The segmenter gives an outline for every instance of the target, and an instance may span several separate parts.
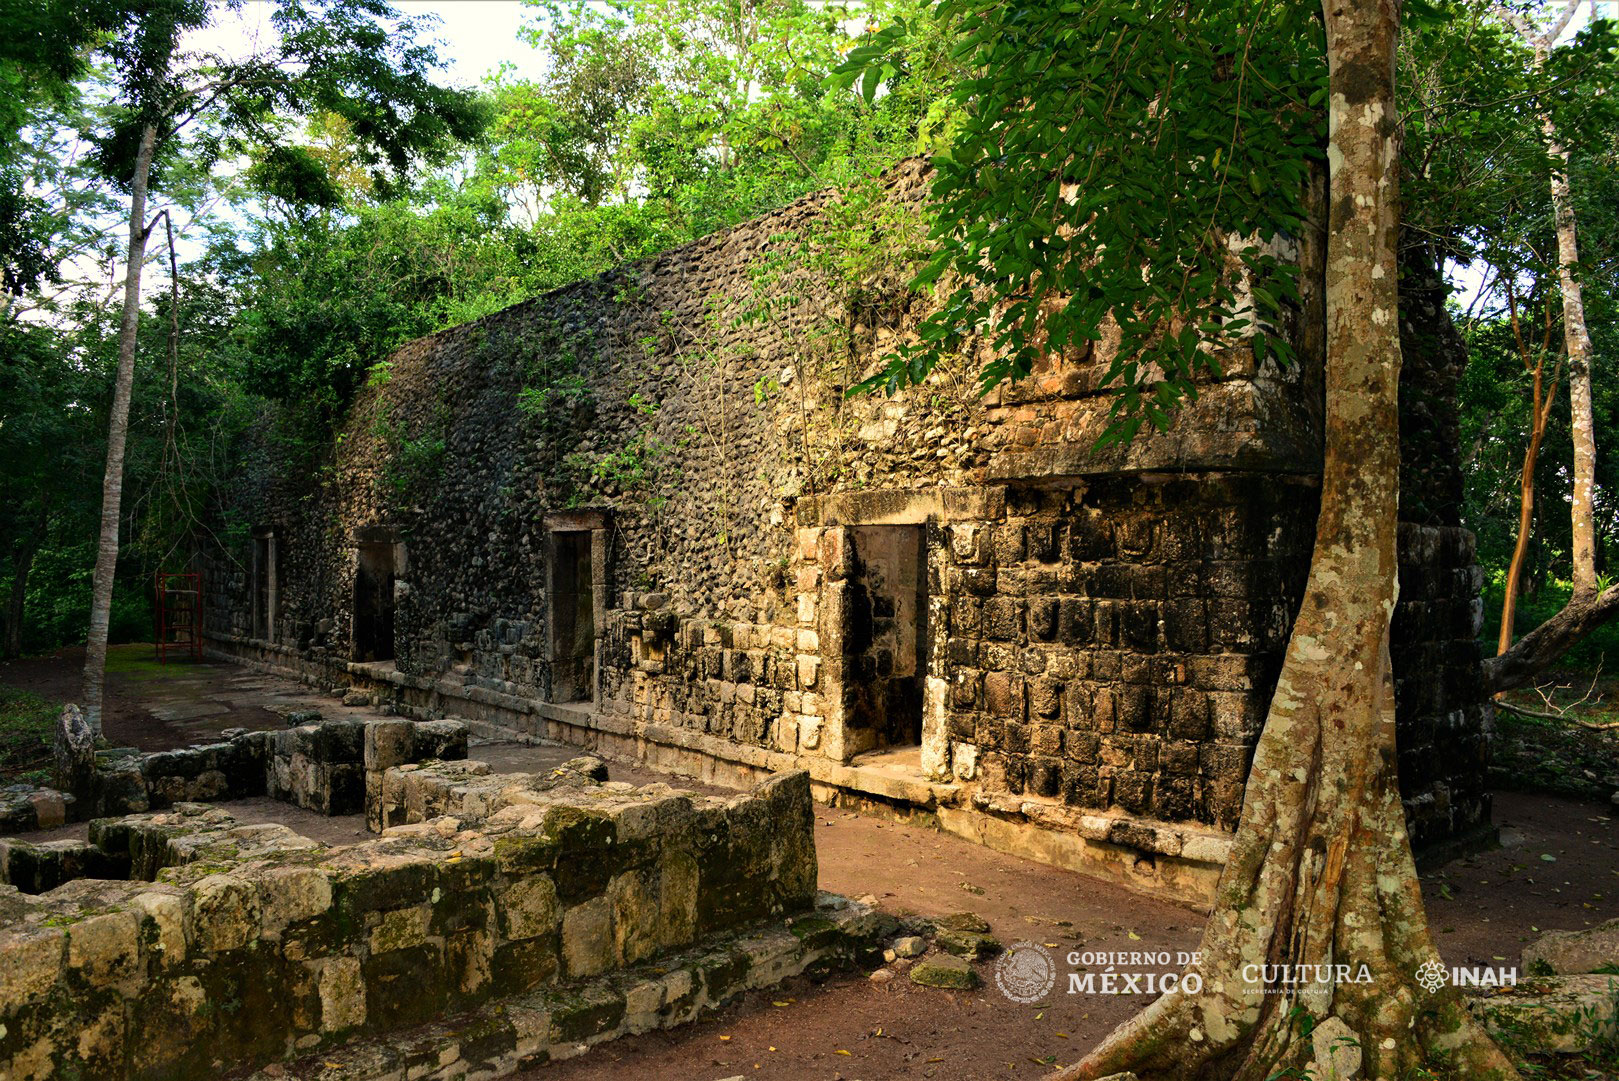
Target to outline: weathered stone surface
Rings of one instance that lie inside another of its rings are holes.
[[[1555,931],[1547,933],[1524,949],[1522,955],[1522,970],[1530,976],[1583,974],[1602,971],[1619,972],[1619,920],[1612,920],[1592,928],[1575,931]]]
[[[562,953],[566,973],[571,977],[591,976],[606,971],[614,963],[613,908],[607,897],[601,896],[568,909],[562,919]]]
[[[333,1039],[425,1022],[499,997],[543,989],[554,995],[526,1039],[556,1030],[566,1043],[672,1023],[739,991],[738,980],[763,987],[798,969],[794,958],[848,958],[854,936],[874,941],[892,930],[829,908],[813,941],[784,930],[780,922],[815,906],[811,795],[803,775],[776,778],[751,793],[723,799],[605,781],[599,760],[582,760],[543,776],[493,776],[481,762],[406,763],[383,771],[406,813],[436,816],[392,827],[376,841],[328,849],[279,825],[240,825],[224,810],[186,801],[165,812],[94,821],[89,840],[0,849],[18,869],[42,850],[64,862],[119,859],[126,880],[72,879],[40,896],[0,888],[0,1033],[38,1031],[43,1044],[0,1040],[0,1076],[37,1076],[50,1063],[58,1076],[207,1078],[231,1067],[328,1047]],[[628,1021],[624,996],[605,987],[576,995],[565,986],[742,930],[754,929],[691,973],[671,970],[657,992],[641,991]],[[440,750],[455,750],[463,725],[428,733]],[[291,731],[296,741],[359,740],[359,734]],[[457,1044],[459,1054],[498,1055],[504,1036],[490,1045]],[[704,853],[728,860],[721,872],[704,873]]]
[[[913,958],[919,956],[926,951],[927,945],[926,940],[918,936],[903,936],[894,940],[891,947],[897,957],[906,958]]]
[[[935,944],[945,951],[970,960],[978,960],[1000,951],[1001,947],[1000,943],[990,935],[970,931],[940,930],[935,939]]]
[[[1594,975],[1530,978],[1516,988],[1503,989],[1491,995],[1466,999],[1469,1006],[1494,1038],[1509,1043],[1517,1053],[1571,1053],[1609,1044],[1619,1033],[1619,976]]]
[[[940,931],[950,931],[986,934],[990,932],[990,924],[975,913],[969,912],[961,912],[933,918],[929,921]]]
[[[69,927],[67,958],[69,970],[76,972],[89,987],[102,987],[128,979],[136,974],[139,955],[138,922],[134,914],[127,912],[112,912],[80,920]]]
[[[918,962],[909,969],[909,977],[913,983],[927,987],[957,990],[971,990],[979,984],[977,974],[962,958],[950,955],[935,955]]]

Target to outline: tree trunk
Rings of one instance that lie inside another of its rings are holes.
[[[3,657],[9,660],[21,655],[21,631],[25,608],[27,582],[37,547],[33,539],[22,542],[13,552],[11,589],[6,612]]]
[[[1549,345],[1550,308],[1547,312],[1547,337],[1532,368],[1529,361],[1530,352],[1522,335],[1516,303],[1512,302],[1512,325],[1524,365],[1533,375],[1532,392],[1531,432],[1520,475],[1520,514],[1517,539],[1504,586],[1503,606],[1498,637],[1498,655],[1506,653],[1511,646],[1514,634],[1516,602],[1520,592],[1529,592],[1524,586],[1525,565],[1531,539],[1534,534],[1535,502],[1535,471],[1561,374],[1561,364],[1555,369],[1549,389],[1544,384],[1545,347]]]
[[[1593,350],[1585,319],[1582,288],[1576,273],[1578,254],[1575,214],[1568,183],[1569,153],[1558,141],[1555,128],[1549,116],[1543,122],[1551,165],[1551,187],[1557,230],[1560,290],[1562,295],[1565,350],[1568,358],[1573,452],[1572,520],[1573,594],[1577,599],[1597,592],[1594,510],[1595,442],[1592,397],[1592,372]]]
[[[1515,622],[1515,609],[1529,544],[1533,521],[1534,495],[1534,475],[1542,433],[1537,410],[1537,422],[1524,456],[1520,479],[1520,513],[1517,538],[1506,578],[1498,640],[1498,654],[1506,653],[1512,644]]]
[[[107,456],[103,484],[103,500],[83,682],[84,716],[91,732],[99,739],[102,729],[102,704],[111,604],[118,552],[123,472],[134,371],[142,272],[147,234],[145,220],[148,178],[156,140],[156,128],[150,124],[143,129],[133,174],[126,279],[119,342],[119,357],[109,422]]]
[[[1144,1079],[1265,1081],[1293,1068],[1333,1077],[1328,1060],[1346,1053],[1361,1061],[1360,1077],[1393,1080],[1442,1057],[1458,1077],[1496,1079],[1516,1077],[1511,1065],[1451,993],[1425,993],[1414,980],[1419,965],[1438,959],[1427,926],[1398,790],[1389,628],[1395,600],[1398,484],[1397,121],[1393,96],[1398,0],[1324,0],[1330,73],[1330,190],[1325,292],[1327,305],[1326,438],[1320,515],[1308,582],[1245,792],[1243,813],[1202,940],[1201,986],[1166,994],[1111,1034],[1064,1078],[1095,1078],[1130,1069]],[[1350,977],[1280,985],[1265,979],[1259,965],[1349,966]]]
[[[1571,648],[1595,630],[1619,614],[1619,585],[1598,593],[1590,592],[1573,597],[1559,613],[1527,634],[1509,650],[1483,663],[1484,690],[1491,696],[1527,685],[1551,667]]]

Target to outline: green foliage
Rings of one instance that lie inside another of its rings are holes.
[[[378,404],[372,432],[383,448],[384,462],[378,477],[379,489],[392,497],[395,505],[421,501],[430,495],[432,487],[441,477],[445,466],[450,417],[449,409],[440,402],[433,410],[430,421],[423,430],[411,435],[403,425],[394,419],[389,401],[383,399]]]
[[[1256,348],[1288,357],[1288,345],[1269,333],[1284,305],[1297,300],[1294,273],[1273,247],[1302,233],[1305,183],[1321,152],[1326,72],[1321,28],[1308,6],[1264,1],[1145,6],[1120,0],[1081,8],[1055,1],[982,9],[947,0],[937,10],[959,35],[958,53],[975,72],[955,93],[965,115],[948,150],[936,157],[934,241],[939,248],[917,284],[951,283],[941,310],[921,324],[919,347],[904,350],[858,388],[894,391],[923,381],[942,357],[987,328],[998,355],[981,374],[984,389],[1028,374],[1042,354],[1077,356],[1116,324],[1120,341],[1103,380],[1119,391],[1106,440],[1130,438],[1145,419],[1162,428],[1179,402],[1196,395],[1195,378],[1220,371],[1213,347],[1233,348],[1251,335]],[[869,55],[846,66],[842,75],[875,62]]]
[[[10,776],[20,771],[37,769],[49,764],[56,717],[61,704],[50,702],[31,692],[0,684],[0,776]]]

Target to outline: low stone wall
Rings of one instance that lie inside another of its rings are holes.
[[[349,1081],[462,1081],[466,1077],[494,1078],[577,1056],[598,1043],[690,1022],[751,990],[771,987],[794,975],[817,975],[852,966],[875,967],[881,963],[881,941],[895,931],[897,920],[862,904],[822,893],[812,914],[786,920],[784,925],[721,936],[701,947],[567,989],[549,989],[500,1001],[472,1014],[411,1032],[409,1039],[376,1038],[255,1073],[248,1081],[329,1081],[334,1075]]]
[[[775,778],[748,795],[727,800],[594,782],[585,768],[495,780],[471,767],[391,768],[406,802],[427,805],[429,788],[463,813],[395,827],[379,840],[328,849],[278,826],[239,827],[223,810],[194,805],[94,825],[91,844],[108,860],[127,861],[131,881],[75,880],[36,897],[0,887],[0,1076],[15,1081],[61,1078],[187,1081],[320,1050],[355,1037],[420,1024],[506,996],[562,986],[697,945],[701,939],[811,910],[816,873],[808,776],[801,773]]]
[[[302,725],[284,730],[241,732],[222,742],[147,754],[131,748],[99,751],[91,791],[84,801],[48,788],[18,785],[0,789],[0,835],[53,827],[74,818],[136,814],[184,803],[201,803],[264,795],[329,816],[357,813],[365,807],[367,758],[371,729],[381,726],[387,733],[381,767],[437,759],[465,759],[469,738],[466,725],[455,721],[393,721],[367,722],[341,720]]]

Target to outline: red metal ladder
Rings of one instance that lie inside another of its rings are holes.
[[[160,572],[155,574],[155,649],[159,663],[167,663],[170,652],[183,652],[193,660],[202,660],[202,627],[201,574],[193,572]]]

